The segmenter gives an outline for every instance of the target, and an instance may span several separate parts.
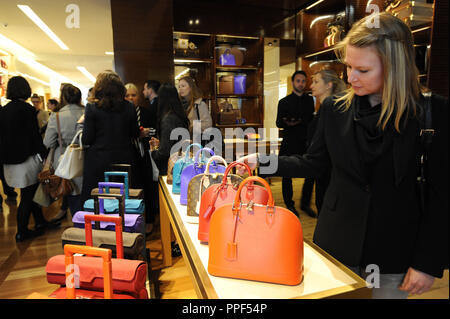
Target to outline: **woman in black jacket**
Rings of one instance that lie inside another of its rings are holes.
[[[115,73],[111,71],[106,71],[99,74],[93,89],[92,97],[90,98],[85,110],[82,138],[82,143],[87,147],[85,152],[83,176],[83,185],[80,199],[82,204],[90,197],[91,190],[98,186],[98,182],[104,181],[104,172],[108,170],[112,164],[131,164],[133,170],[136,166],[134,162],[132,139],[137,138],[139,133],[135,108],[132,104],[124,99],[126,90],[119,76]]]
[[[331,177],[314,235],[314,242],[333,256],[363,276],[373,273],[371,278],[379,278],[372,292],[374,298],[405,298],[410,294],[420,294],[430,289],[435,277],[442,277],[444,269],[448,263],[448,190],[448,100],[437,96],[431,98],[434,134],[428,159],[426,208],[422,211],[417,190],[418,154],[421,146],[419,120],[422,116],[425,100],[418,80],[411,30],[401,20],[385,12],[369,16],[354,24],[346,37],[340,44],[341,53],[347,68],[348,80],[352,87],[341,98],[327,98],[322,105],[318,126],[306,155],[272,158],[279,161],[276,175],[295,177],[315,177],[331,166]],[[257,155],[253,154],[244,160],[254,167]],[[371,27],[375,22],[379,26]]]
[[[167,83],[162,85],[158,91],[158,112],[157,131],[158,139],[152,138],[150,142],[152,159],[154,160],[159,170],[159,175],[166,175],[167,173],[168,160],[171,154],[173,145],[182,140],[189,127],[189,119],[187,117],[176,89],[173,85]],[[175,139],[170,138],[171,134],[174,134]],[[178,128],[180,134],[175,134]]]
[[[44,218],[41,207],[32,200],[39,184],[37,176],[42,168],[42,161],[47,155],[47,151],[43,143],[39,130],[35,109],[29,104],[25,102],[31,95],[31,89],[27,81],[23,77],[15,76],[8,81],[7,88],[7,98],[12,101],[0,110],[0,154],[1,158],[0,163],[3,164],[5,180],[9,186],[21,189],[21,197],[19,206],[17,212],[17,228],[16,241],[20,242],[26,239],[32,238],[42,234],[48,223]],[[27,229],[31,212],[35,221],[35,230]]]

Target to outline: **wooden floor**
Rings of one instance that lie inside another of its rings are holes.
[[[61,235],[64,229],[71,226],[71,222],[69,218],[63,222],[60,228],[47,231],[44,235],[35,239],[19,243],[15,243],[17,205],[10,206],[3,202],[3,214],[0,212],[0,299],[22,299],[34,292],[38,292],[47,295],[54,291],[58,286],[47,283],[45,269],[46,262],[52,256],[63,253],[61,242]],[[197,299],[189,274],[182,257],[174,258],[174,266],[167,268],[162,268],[161,242],[159,238],[159,229],[156,228],[146,246],[151,250],[152,269],[159,272],[159,282],[162,299]],[[447,269],[443,278],[436,280],[432,289],[423,295],[409,297],[415,299],[449,299],[449,275]],[[300,211],[300,216],[305,238],[312,239],[316,220]],[[274,178],[271,185],[276,205],[284,206],[281,191],[281,180]],[[56,202],[50,207],[44,209],[44,214],[47,219],[51,219],[58,212],[60,203]],[[300,192],[303,179],[294,179],[294,195],[298,211]],[[3,191],[0,186],[1,193],[4,198]],[[33,222],[31,218],[30,229]]]

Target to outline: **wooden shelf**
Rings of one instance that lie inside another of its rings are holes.
[[[307,53],[301,56],[303,58],[310,58],[315,57],[326,54],[330,55],[331,53],[334,57],[335,56],[334,51],[336,49],[336,45],[331,46],[326,48],[323,48],[319,50],[309,53]]]
[[[180,65],[196,63],[209,63],[209,64],[213,62],[213,59],[196,58],[182,57],[174,57],[174,64],[176,65]]]
[[[228,66],[216,65],[216,70],[221,71],[236,71],[247,70],[251,70],[255,71],[258,70],[258,67],[254,66]]]
[[[219,98],[256,98],[261,97],[260,95],[244,94],[217,94],[216,97]]]

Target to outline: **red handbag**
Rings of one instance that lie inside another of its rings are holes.
[[[251,170],[245,163],[234,162],[228,165],[223,177],[221,184],[215,184],[208,187],[202,195],[201,200],[199,214],[199,223],[198,238],[201,242],[206,243],[209,241],[209,235],[210,229],[209,225],[211,216],[217,208],[225,204],[232,203],[238,189],[238,185],[232,185],[229,181],[229,174],[232,168],[238,165],[244,165],[250,176],[252,175]],[[262,204],[266,204],[269,197],[268,191],[263,187],[251,183],[245,186],[241,196],[242,201]]]
[[[210,275],[225,277],[259,281],[289,285],[297,285],[301,283],[303,278],[303,235],[300,221],[294,214],[285,208],[274,206],[274,200],[268,183],[260,177],[253,176],[245,179],[240,185],[233,203],[227,204],[217,208],[212,216],[210,224],[209,249],[208,271]],[[263,205],[242,203],[240,196],[245,186],[248,182],[261,182],[269,192],[268,203]]]

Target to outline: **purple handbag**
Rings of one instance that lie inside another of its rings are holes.
[[[246,74],[239,74],[234,76],[234,94],[245,94],[246,92]]]
[[[191,179],[196,175],[204,173],[206,166],[206,162],[202,161],[199,161],[199,155],[204,151],[209,151],[210,155],[214,156],[213,150],[206,148],[202,148],[201,150],[197,151],[194,162],[195,163],[191,164],[184,168],[181,174],[180,197],[180,204],[187,205],[188,186]],[[219,167],[214,161],[213,164],[210,168],[210,173],[218,172]]]

